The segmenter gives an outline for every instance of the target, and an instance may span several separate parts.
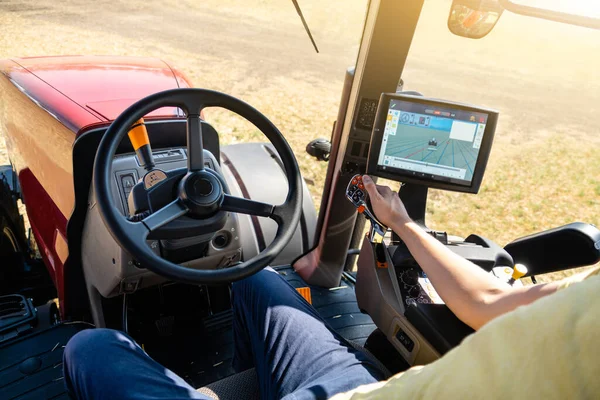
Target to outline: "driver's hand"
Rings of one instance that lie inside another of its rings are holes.
[[[376,185],[368,175],[363,175],[363,183],[368,193],[373,210],[372,210],[376,216],[381,222],[389,227],[399,224],[409,222],[410,218],[404,206],[397,193],[391,190],[388,186]]]

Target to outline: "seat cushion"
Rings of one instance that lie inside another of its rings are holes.
[[[198,389],[199,392],[213,399],[223,400],[234,399],[238,399],[259,400],[259,390],[257,377],[255,369],[248,369],[248,370],[235,374],[204,387]]]
[[[248,369],[248,370],[235,374],[206,386],[198,389],[197,391],[213,399],[220,400],[239,399],[258,400],[260,397],[257,377],[255,369]],[[391,374],[384,365],[367,350],[358,344],[350,341],[350,344],[356,349],[365,353],[385,375],[387,379]]]

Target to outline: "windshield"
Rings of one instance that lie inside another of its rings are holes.
[[[432,190],[429,197],[428,218],[433,227],[460,234],[480,233],[503,245],[518,237],[576,221],[600,224],[600,133],[597,122],[600,111],[600,31],[525,17],[506,12],[489,35],[477,41],[452,35],[445,25],[451,1],[425,1],[403,76],[405,90],[417,90],[427,96],[450,99],[495,108],[501,113],[486,174],[479,194],[474,196]]]
[[[431,190],[428,219],[432,227],[460,235],[479,233],[503,245],[520,236],[579,220],[600,225],[600,134],[597,121],[600,114],[600,31],[529,18],[505,12],[491,34],[477,41],[452,35],[447,27],[450,0],[426,0],[403,75],[404,90],[416,90],[427,96],[471,103],[500,110],[500,119],[488,168],[479,195],[459,194]],[[316,55],[291,1],[219,0],[165,2],[152,0],[120,2],[101,0],[95,2],[41,0],[0,3],[0,57],[89,54],[161,57],[186,74],[195,86],[219,90],[247,101],[269,117],[290,141],[315,202],[319,206],[327,163],[315,162],[304,150],[309,140],[319,137],[329,138],[339,103],[345,69],[355,64],[367,3],[362,0],[301,0],[300,5],[321,52]],[[227,113],[208,110],[207,117],[220,133],[224,144],[263,139],[252,127]],[[6,150],[1,145],[0,164],[7,164]]]

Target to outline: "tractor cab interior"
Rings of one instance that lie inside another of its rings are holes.
[[[425,216],[429,188],[460,192],[473,197],[480,190],[500,113],[492,109],[397,90],[424,1],[371,0],[355,67],[346,70],[338,115],[330,140],[322,139],[309,142],[308,153],[329,164],[318,215],[293,153],[284,136],[266,116],[237,98],[209,90],[184,88],[153,93],[129,106],[110,124],[96,126],[78,135],[72,148],[74,208],[67,225],[68,253],[60,301],[47,303],[48,291],[13,290],[16,294],[0,297],[0,386],[8,398],[66,398],[60,369],[62,350],[71,336],[81,330],[104,326],[129,333],[154,359],[206,393],[222,398],[240,393],[256,395],[253,372],[234,375],[231,283],[271,266],[306,298],[331,327],[394,373],[437,360],[474,331],[451,313],[401,240],[376,219],[362,185],[362,174],[401,182],[399,193],[411,218],[442,244],[505,282],[520,285],[518,278],[593,264],[600,260],[600,230],[590,224],[574,223],[518,239],[504,247],[475,232],[465,238],[428,228]],[[455,33],[472,38],[485,36],[510,2],[474,2],[454,1],[448,27]],[[205,107],[224,107],[248,120],[267,137],[269,143],[222,146],[215,128],[202,117]],[[158,109],[175,110],[169,118],[151,116]],[[466,8],[472,10],[468,17],[460,16]]]

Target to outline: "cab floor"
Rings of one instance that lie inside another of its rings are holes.
[[[313,306],[330,326],[346,339],[355,342],[363,347],[368,337],[376,328],[376,327],[369,315],[361,313],[358,307],[353,283],[343,279],[340,286],[332,289],[310,286]],[[308,286],[294,270],[291,266],[274,268],[295,288],[305,287]]]
[[[149,354],[156,360],[172,370],[183,378],[194,387],[200,387],[224,378],[234,373],[232,366],[233,348],[232,313],[230,309],[219,313],[204,317],[199,325],[193,329],[186,329],[173,335],[170,341],[171,345],[166,347],[156,348],[153,352],[150,348]],[[367,338],[377,328],[369,316],[360,312],[357,304],[353,282],[343,280],[339,287],[331,289],[316,287],[311,287],[312,304],[329,325],[345,338],[363,346]],[[308,286],[294,271],[290,266],[274,268],[295,288]]]

